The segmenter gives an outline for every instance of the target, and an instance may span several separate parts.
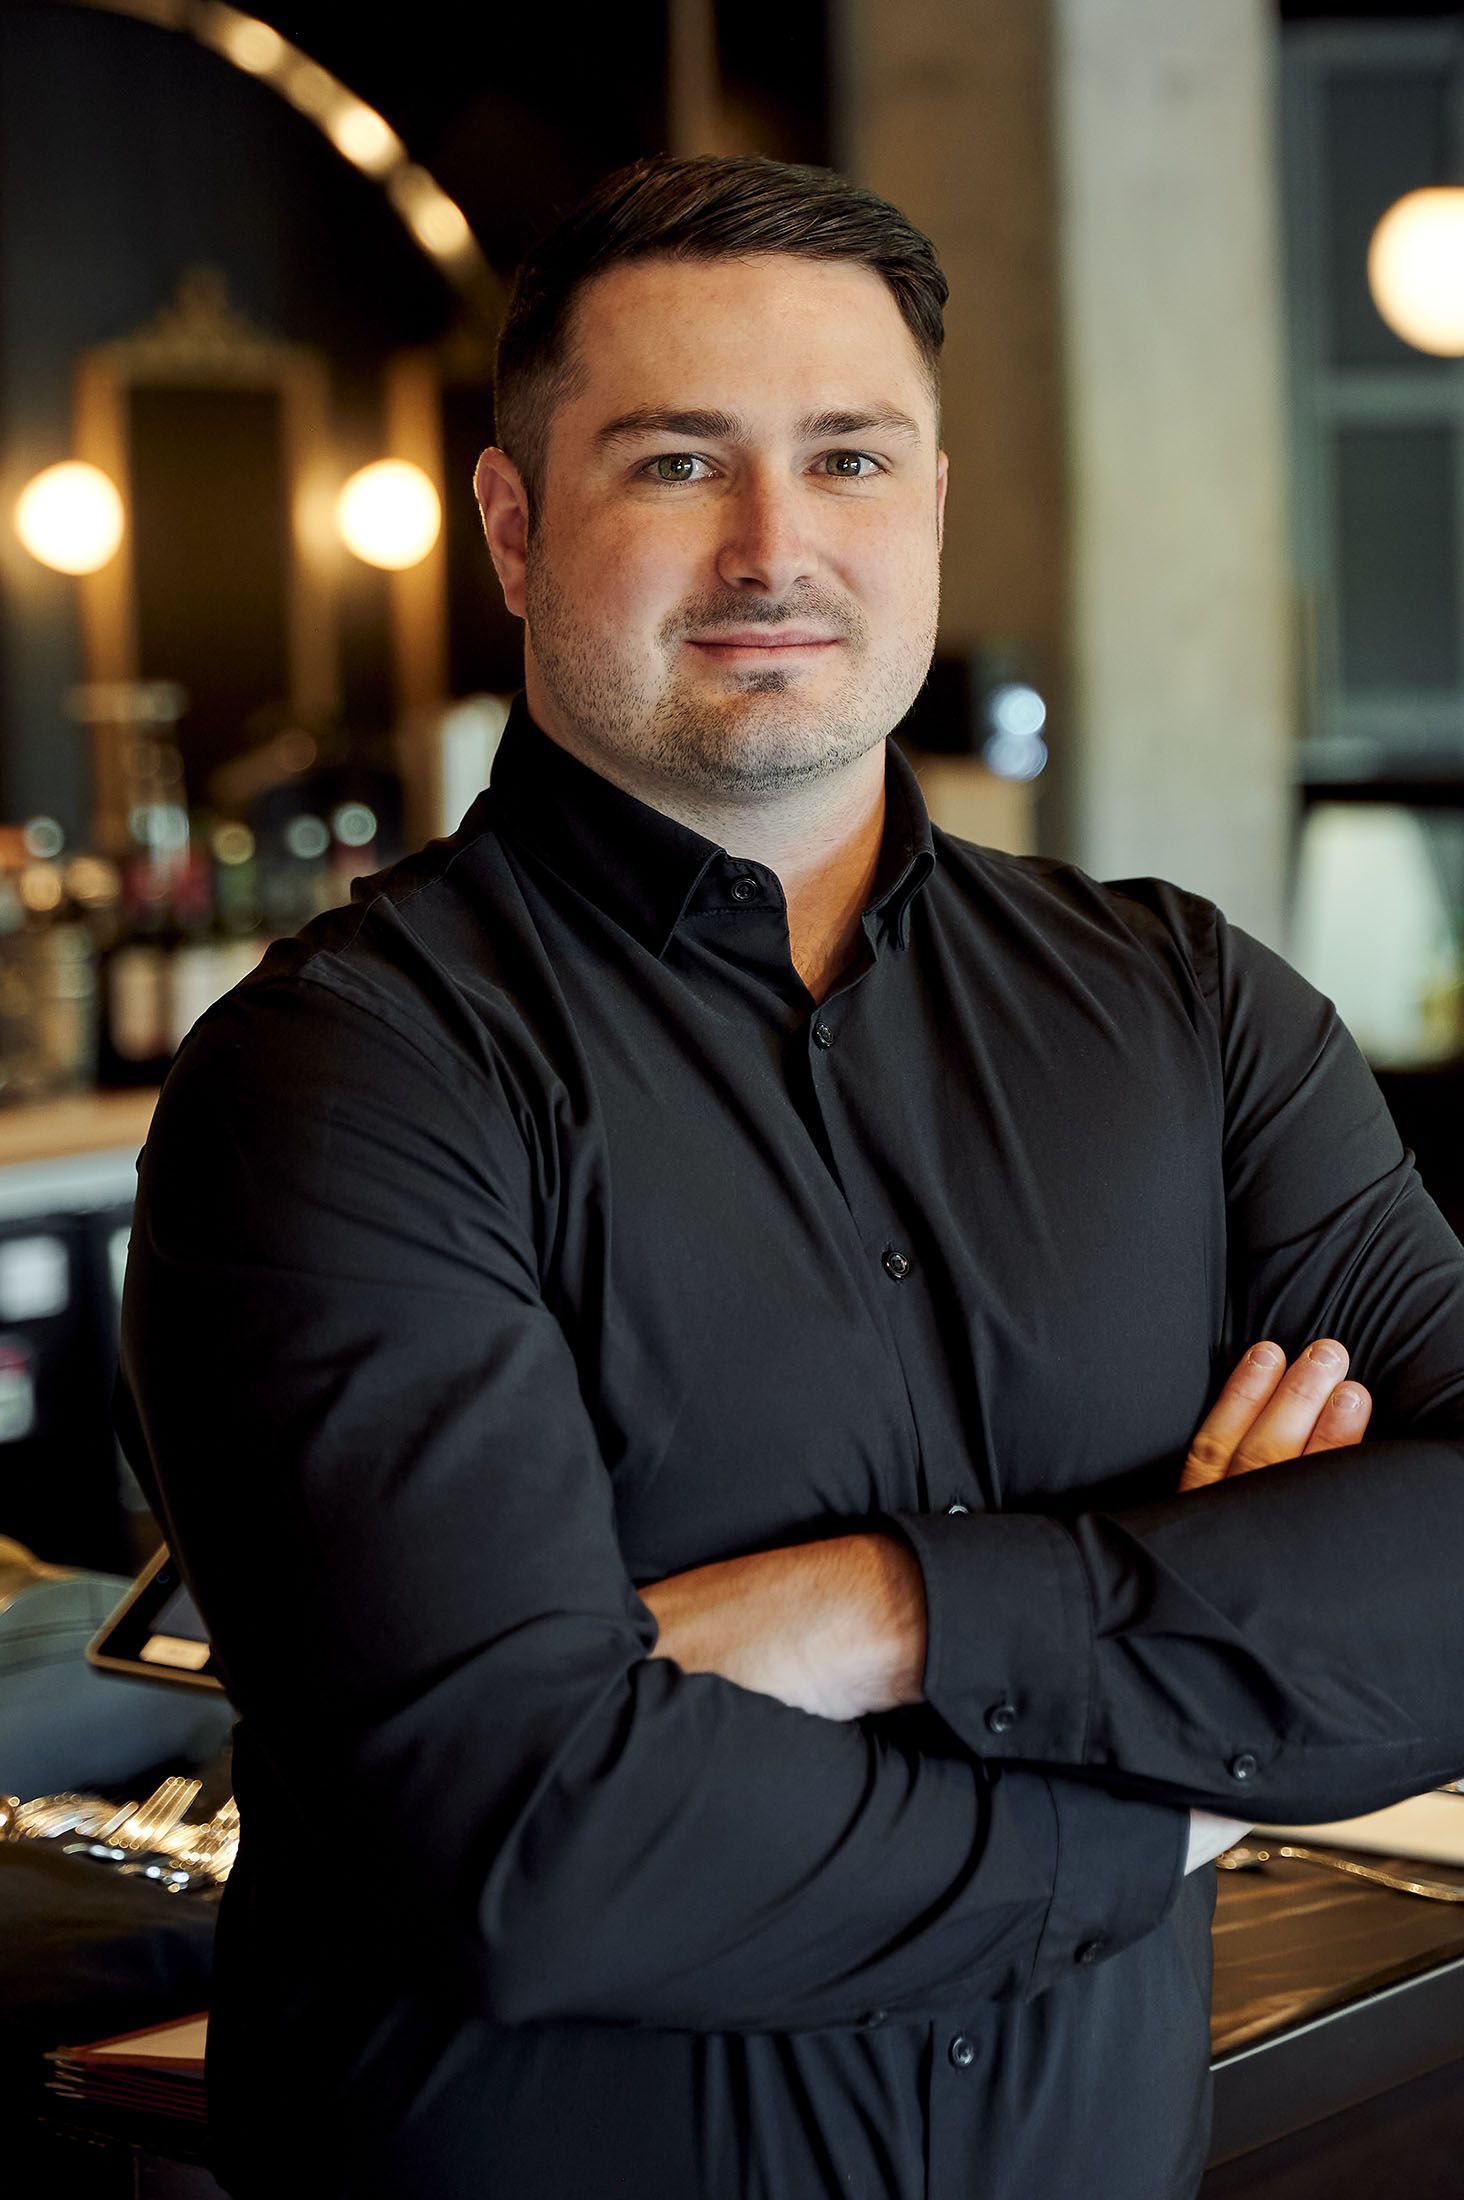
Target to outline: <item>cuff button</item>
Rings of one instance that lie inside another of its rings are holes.
[[[1016,1724],[1018,1716],[1016,1708],[1011,1703],[1003,1702],[989,1708],[985,1715],[986,1726],[993,1734],[1000,1735],[1006,1733]]]
[[[1075,1959],[1079,1964],[1088,1965],[1098,1960],[1108,1952],[1108,1941],[1101,1936],[1082,1943],[1075,1951]]]
[[[1231,1760],[1228,1769],[1233,1779],[1243,1782],[1250,1780],[1258,1770],[1258,1761],[1254,1755],[1244,1751]]]

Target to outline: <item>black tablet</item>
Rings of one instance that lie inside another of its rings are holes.
[[[86,1648],[87,1662],[100,1669],[158,1681],[222,1691],[223,1684],[214,1666],[205,1627],[166,1544],[155,1553]]]

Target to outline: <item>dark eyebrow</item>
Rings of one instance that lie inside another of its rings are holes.
[[[752,439],[746,424],[739,416],[721,411],[643,407],[616,417],[596,431],[595,444],[602,449],[657,434],[747,445]],[[873,431],[919,440],[921,431],[917,422],[897,407],[884,404],[847,410],[829,410],[805,417],[796,424],[795,434],[798,441],[812,441]]]

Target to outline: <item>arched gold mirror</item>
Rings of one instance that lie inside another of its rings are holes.
[[[365,566],[341,542],[335,498],[348,475],[382,457],[409,460],[424,473],[459,531],[468,487],[444,455],[441,363],[452,356],[477,378],[486,441],[486,375],[502,292],[460,212],[375,109],[264,22],[212,0],[56,0],[0,15],[0,508],[7,515],[31,475],[65,457],[98,465],[121,490],[126,521],[117,555],[84,578],[45,572],[0,528],[0,715],[4,728],[3,805],[11,816],[46,809],[103,847],[118,840],[125,801],[114,742],[97,734],[89,763],[66,711],[66,694],[139,679],[177,681],[190,697],[180,736],[192,799],[205,800],[213,777],[283,717],[394,729],[451,692],[445,535],[410,567]],[[415,832],[433,828],[430,757],[401,756]]]

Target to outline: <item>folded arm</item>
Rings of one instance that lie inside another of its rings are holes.
[[[884,1524],[919,1561],[927,1629],[922,1691],[965,1747],[986,1762],[1055,1767],[1123,1794],[1158,1796],[1225,1815],[1320,1821],[1364,1812],[1458,1775],[1464,1760],[1464,1251],[1423,1189],[1369,1072],[1330,1004],[1268,950],[1216,919],[1208,986],[1225,1111],[1224,1150],[1232,1277],[1230,1339],[1275,1338],[1292,1354],[1320,1331],[1344,1340],[1375,1410],[1369,1438],[1216,1479],[1204,1456],[1176,1466],[1176,1494],[1143,1505],[1066,1514],[892,1514]]]
[[[1273,1338],[1290,1354],[1318,1332],[1344,1340],[1374,1409],[1366,1441],[1133,1506],[1050,1517],[896,1518],[920,1558],[931,1616],[925,1693],[955,1731],[994,1760],[1061,1765],[1114,1786],[1259,1818],[1314,1821],[1359,1814],[1456,1776],[1464,1763],[1464,1601],[1457,1588],[1464,1547],[1464,1250],[1424,1190],[1370,1073],[1331,1005],[1277,957],[1212,913],[1213,954],[1204,970],[1222,1111],[1233,1339]],[[1000,1736],[988,1732],[987,1709],[1009,1698],[1021,1716]]]
[[[641,1595],[660,1623],[654,1656],[674,1659],[684,1670],[715,1672],[822,1716],[849,1720],[923,1701],[929,1618],[920,1566],[907,1546],[889,1535],[863,1533],[762,1552],[689,1570],[642,1588]],[[1200,1488],[1286,1460],[1353,1445],[1363,1436],[1372,1406],[1364,1386],[1343,1380],[1348,1358],[1339,1340],[1315,1340],[1289,1369],[1279,1348],[1264,1340],[1242,1358],[1192,1441],[1179,1489]],[[1210,1860],[1247,1830],[1250,1822],[1192,1808],[1187,1871]]]
[[[482,2014],[499,2023],[578,2018],[711,2030],[859,2025],[870,2010],[925,2010],[968,1997],[1023,1998],[1152,1929],[1177,1895],[1185,1849],[1185,1814],[1162,1802],[1135,1807],[1060,1774],[981,1767],[959,1748],[916,1750],[866,1724],[815,1717],[730,1680],[652,1657],[657,1623],[628,1577],[617,1537],[614,1494],[567,1342],[539,1289],[529,1162],[508,1093],[393,1027],[384,1008],[305,983],[262,981],[235,996],[194,1031],[167,1080],[143,1161],[122,1322],[125,1419],[134,1461],[160,1507],[240,1713],[241,1797],[252,1873],[288,1872],[290,1781],[333,1782],[394,1855],[393,1900],[374,1917],[384,1961],[412,1969],[437,1950]]]

